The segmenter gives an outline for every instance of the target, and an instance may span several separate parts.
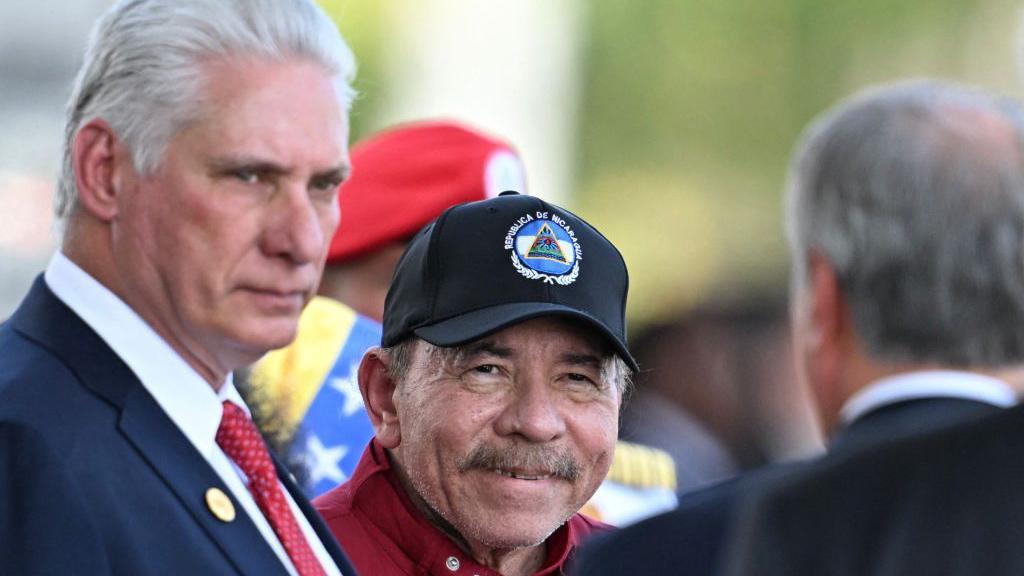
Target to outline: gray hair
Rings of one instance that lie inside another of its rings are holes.
[[[150,173],[159,165],[168,142],[185,124],[200,117],[202,80],[200,64],[205,59],[233,56],[255,56],[279,60],[306,58],[322,66],[334,79],[341,106],[347,111],[355,94],[350,85],[355,72],[355,59],[333,23],[311,0],[125,0],[116,4],[94,27],[84,61],[78,75],[67,108],[62,170],[58,182],[55,209],[58,219],[66,219],[78,202],[71,155],[74,138],[81,126],[95,118],[104,118],[131,152],[134,166],[142,174]]]
[[[412,337],[404,340],[393,346],[381,349],[383,353],[389,357],[389,363],[387,367],[388,378],[397,383],[404,382],[411,366],[415,351],[417,346],[426,346],[432,360],[443,364],[454,362],[462,352],[464,348],[458,346],[450,347],[437,347],[418,338]],[[611,353],[607,364],[602,370],[602,376],[615,385],[620,394],[620,398],[627,398],[632,391],[633,381],[633,371],[619,355]]]
[[[1024,360],[1024,166],[1021,144],[1024,133],[1024,111],[1018,103],[968,88],[934,81],[916,81],[872,89],[849,99],[816,121],[805,133],[790,168],[786,205],[789,240],[793,259],[793,287],[798,290],[807,281],[806,261],[812,252],[820,253],[835,268],[842,291],[848,301],[856,331],[873,357],[891,361],[936,362],[953,366],[999,366]]]

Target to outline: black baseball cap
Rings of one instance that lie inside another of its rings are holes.
[[[453,206],[416,234],[399,260],[384,306],[382,346],[393,346],[413,335],[437,346],[450,347],[473,341],[515,324],[541,316],[571,317],[599,331],[634,372],[638,365],[627,348],[625,322],[628,275],[622,255],[601,233],[571,212],[535,197],[506,191],[495,198]]]

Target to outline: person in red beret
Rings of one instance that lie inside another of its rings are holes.
[[[506,190],[527,193],[523,166],[517,154],[509,144],[453,122],[428,121],[407,124],[379,133],[360,143],[352,149],[353,174],[342,187],[339,197],[342,222],[330,245],[326,269],[321,282],[320,294],[345,303],[357,312],[380,322],[382,318],[384,301],[398,258],[413,235],[450,206],[496,196]]]

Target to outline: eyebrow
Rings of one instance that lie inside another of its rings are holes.
[[[480,342],[474,343],[461,348],[458,353],[458,360],[463,360],[471,357],[485,354],[495,356],[501,358],[507,358],[512,356],[513,352],[510,348],[500,346],[492,340],[485,340]]]
[[[279,176],[289,173],[289,169],[280,164],[254,156],[242,155],[234,156],[217,157],[210,160],[209,164],[214,171],[223,173],[242,168],[251,169],[267,175]],[[351,172],[351,165],[347,163],[339,163],[337,166],[315,172],[311,175],[311,180],[318,180],[331,179],[340,183],[348,179]]]
[[[340,183],[348,180],[351,173],[351,165],[346,163],[344,164],[340,164],[336,167],[314,173],[313,178],[316,179],[330,179]]]
[[[595,368],[600,369],[602,368],[605,360],[597,355],[586,353],[579,353],[569,352],[561,355],[560,360],[565,363],[577,365],[584,365]]]
[[[468,359],[482,355],[489,355],[504,359],[511,357],[515,354],[511,348],[500,346],[492,340],[486,340],[462,347],[456,353],[454,362],[462,362]],[[586,366],[599,370],[603,369],[605,359],[597,355],[584,352],[567,352],[560,355],[559,360],[570,365]]]

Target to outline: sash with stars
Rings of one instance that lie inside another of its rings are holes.
[[[354,470],[365,447],[375,433],[365,411],[357,382],[357,371],[362,356],[367,349],[380,343],[382,328],[380,324],[356,313],[341,303],[322,297],[315,297],[301,315],[297,338],[287,347],[270,353],[255,366],[252,377],[253,382],[265,387],[278,408],[283,406],[285,434],[294,437],[289,460],[303,461],[308,475],[302,485],[305,494],[311,499],[346,481]]]

